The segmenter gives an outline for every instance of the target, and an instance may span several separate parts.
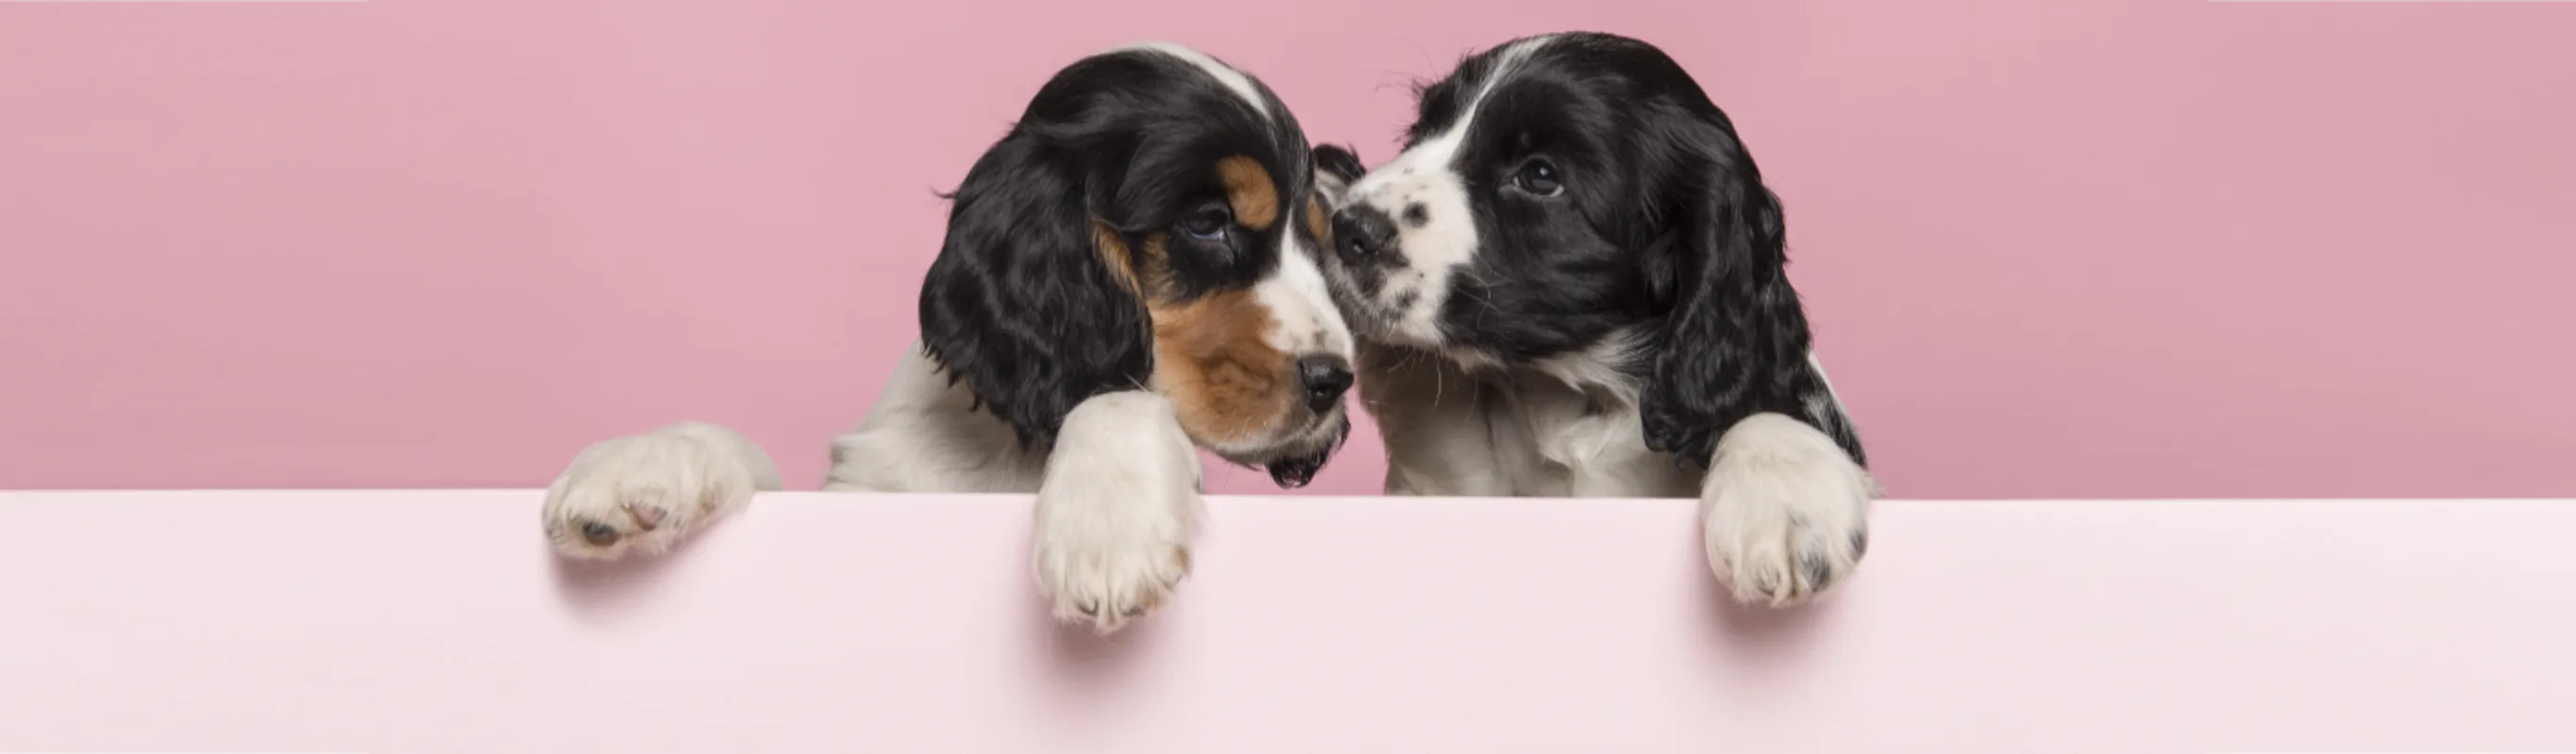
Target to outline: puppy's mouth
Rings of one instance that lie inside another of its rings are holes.
[[[1318,427],[1321,433],[1312,436],[1303,450],[1293,450],[1269,461],[1266,466],[1276,485],[1284,489],[1294,489],[1306,486],[1321,470],[1348,437],[1351,426],[1347,416],[1337,410],[1332,417]]]
[[[1277,485],[1284,489],[1295,489],[1309,484],[1347,439],[1351,426],[1346,410],[1338,407],[1326,414],[1313,416],[1303,428],[1287,438],[1264,447],[1237,451],[1218,449],[1216,455],[1231,463],[1248,467],[1261,467],[1268,471]]]

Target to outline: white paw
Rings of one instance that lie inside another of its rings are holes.
[[[1849,574],[1866,551],[1868,506],[1880,491],[1875,481],[1825,434],[1788,416],[1766,413],[1747,417],[1719,440],[1702,493],[1704,540],[1710,567],[1740,602],[1787,606],[1809,599]]]
[[[1184,525],[1168,517],[1146,520],[1065,514],[1062,509],[1124,507],[1115,503],[1057,503],[1060,515],[1042,521],[1036,556],[1039,581],[1053,603],[1052,614],[1059,621],[1090,625],[1098,634],[1108,634],[1164,605],[1191,569]]]
[[[756,490],[777,488],[776,476],[762,453],[726,430],[706,424],[680,424],[654,433],[606,440],[583,451],[549,488],[541,514],[545,534],[558,552],[570,558],[607,560],[630,553],[659,554],[701,524],[745,503]]]
[[[1091,398],[1070,414],[1050,456],[1036,505],[1034,566],[1038,583],[1051,602],[1056,620],[1087,625],[1104,636],[1163,605],[1190,571],[1189,542],[1200,506],[1198,466],[1194,448],[1172,419],[1169,404],[1157,395],[1124,393]]]

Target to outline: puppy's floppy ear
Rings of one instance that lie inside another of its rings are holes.
[[[1856,463],[1866,463],[1859,439],[1810,358],[1810,332],[1798,296],[1785,275],[1784,221],[1778,197],[1762,183],[1758,170],[1723,114],[1715,114],[1684,129],[1695,173],[1678,179],[1682,203],[1671,206],[1667,237],[1657,246],[1666,257],[1649,263],[1656,287],[1672,305],[1654,345],[1653,361],[1640,403],[1646,445],[1704,465],[1711,458],[1717,438],[1739,421],[1755,413],[1776,412],[1810,423],[1834,438]]]
[[[1313,148],[1314,163],[1319,174],[1331,176],[1345,185],[1355,182],[1365,174],[1366,169],[1363,163],[1352,148],[1336,144],[1321,144]]]
[[[1152,360],[1148,320],[1141,301],[1096,250],[1081,166],[1024,131],[1006,138],[979,158],[955,194],[944,243],[924,282],[919,303],[924,350],[948,372],[951,382],[964,381],[983,407],[1009,423],[1023,444],[1050,444],[1068,412],[1083,400],[1106,391],[1143,388],[1151,377]]]
[[[1360,179],[1367,171],[1354,150],[1341,145],[1324,144],[1313,147],[1312,153],[1315,169],[1316,190],[1332,209],[1337,209],[1345,199],[1349,187]]]

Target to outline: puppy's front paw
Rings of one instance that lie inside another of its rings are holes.
[[[684,424],[649,434],[610,439],[585,449],[550,486],[540,515],[546,536],[559,553],[569,558],[607,560],[631,553],[660,554],[698,525],[746,501],[759,488],[777,485],[763,482],[762,469],[751,466],[766,459],[748,458],[729,432],[707,425]]]
[[[1191,569],[1184,528],[1178,521],[1137,519],[1112,516],[1074,514],[1042,519],[1036,553],[1038,580],[1053,604],[1053,617],[1064,622],[1089,625],[1096,633],[1107,635],[1164,604]],[[1059,503],[1060,508],[1092,508],[1123,505],[1111,502]]]
[[[1054,617],[1068,623],[1087,623],[1103,636],[1163,605],[1190,570],[1189,541],[1201,509],[1199,468],[1194,447],[1179,428],[1168,400],[1146,392],[1123,392],[1092,397],[1072,411],[1050,457],[1036,503],[1035,571],[1040,586],[1052,602]]]
[[[1871,477],[1821,431],[1787,416],[1767,413],[1749,417],[1731,429],[1719,440],[1703,490],[1702,504],[1705,550],[1712,569],[1740,602],[1787,606],[1812,598],[1850,573],[1867,549],[1867,511],[1879,488]]]

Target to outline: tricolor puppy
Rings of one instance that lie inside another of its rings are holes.
[[[1852,569],[1866,548],[1866,514],[1879,489],[1865,469],[1861,443],[1814,356],[1798,297],[1784,273],[1782,210],[1725,115],[1677,63],[1647,43],[1607,34],[1571,33],[1516,40],[1476,55],[1422,91],[1404,152],[1353,183],[1333,219],[1336,253],[1326,271],[1345,315],[1362,338],[1361,390],[1391,452],[1388,492],[1437,495],[1695,497],[1702,501],[1705,549],[1715,571],[1742,600],[1786,604],[1810,597]]]
[[[1319,265],[1327,218],[1309,145],[1287,107],[1256,79],[1204,54],[1169,44],[1145,44],[1078,60],[1043,85],[1013,128],[974,164],[953,196],[945,242],[919,293],[920,335],[859,427],[835,440],[826,490],[1037,493],[1034,569],[1059,618],[1110,631],[1162,603],[1189,569],[1189,546],[1200,503],[1199,447],[1237,463],[1266,466],[1282,487],[1306,484],[1349,432],[1342,396],[1352,383],[1353,338],[1330,299]],[[685,533],[781,482],[762,450],[728,430],[702,423],[686,423],[588,448],[553,484],[542,512],[545,530],[561,553],[588,559],[660,551]]]

